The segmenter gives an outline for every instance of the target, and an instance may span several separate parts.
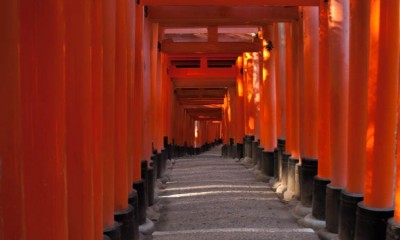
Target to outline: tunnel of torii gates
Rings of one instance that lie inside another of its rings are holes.
[[[202,1],[188,0],[40,0],[5,0],[0,5],[0,240],[23,240],[104,239],[138,239],[138,225],[146,224],[146,208],[153,204],[155,179],[163,176],[168,160],[190,154],[197,154],[223,142],[222,153],[225,157],[252,158],[265,174],[274,178],[277,189],[288,200],[298,197],[302,209],[309,213],[303,220],[321,223],[327,233],[337,233],[341,239],[398,239],[400,218],[400,175],[394,175],[400,163],[396,151],[398,142],[399,30],[399,0],[206,0]]]

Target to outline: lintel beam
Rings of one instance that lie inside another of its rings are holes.
[[[164,26],[173,25],[173,26],[178,24],[182,25],[186,24],[190,26],[197,25],[201,26],[210,25],[224,25],[228,24],[237,25],[261,25],[272,22],[284,22],[296,20],[299,18],[297,7],[281,7],[259,6],[244,6],[240,7],[214,6],[154,6],[149,8],[149,17],[153,22],[157,22]]]
[[[244,0],[228,0],[230,1],[224,0],[205,0],[201,1],[197,0],[140,0],[143,5],[153,6],[168,5],[179,6],[186,5],[207,6],[205,5],[212,6],[242,6],[246,5],[265,6],[265,5],[272,6],[319,6],[319,0]]]
[[[242,42],[206,42],[202,43],[190,42],[181,42],[177,43],[169,41],[163,41],[161,47],[161,51],[168,54],[179,54],[202,53],[219,54],[230,53],[234,53],[241,54],[244,52],[257,52],[262,50],[262,41],[256,41],[252,43]]]

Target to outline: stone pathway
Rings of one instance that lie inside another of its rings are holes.
[[[156,224],[152,239],[161,240],[206,240],[215,239],[222,240],[226,239],[233,240],[267,240],[271,239],[283,240],[287,239],[306,240],[318,240],[317,236],[312,229],[300,227],[294,217],[290,214],[288,205],[280,201],[270,187],[265,183],[257,181],[253,173],[235,160],[221,158],[219,146],[210,151],[197,156],[177,159],[165,188],[159,192],[160,219]]]

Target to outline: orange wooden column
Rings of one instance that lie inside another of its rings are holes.
[[[338,214],[340,206],[339,201],[342,189],[346,186],[346,181],[348,145],[348,115],[349,93],[349,6],[349,0],[331,0],[329,4],[329,56],[330,98],[330,114],[331,129],[330,133],[331,145],[331,183],[327,186],[326,195],[326,225],[328,231],[338,233],[338,224],[339,218]]]
[[[265,151],[273,152],[276,146],[277,134],[276,104],[276,90],[275,67],[275,59],[276,53],[275,49],[268,49],[268,41],[273,42],[274,38],[274,29],[272,25],[264,27],[263,32],[264,43],[262,63],[262,80],[260,85],[262,86],[262,100],[265,101],[261,103],[262,112],[263,116],[261,117],[262,121],[261,128],[264,136],[261,143]]]
[[[319,39],[318,43],[319,45],[318,74],[318,95],[317,102],[318,106],[317,125],[318,131],[317,135],[318,139],[318,175],[314,178],[314,182],[313,197],[314,195],[312,206],[312,216],[319,220],[325,220],[326,191],[326,187],[330,182],[331,173],[330,160],[330,93],[329,60],[328,27],[328,2],[320,1],[319,22]]]
[[[245,134],[250,136],[254,135],[255,125],[255,109],[254,98],[253,75],[253,70],[254,72],[253,63],[253,57],[251,53],[245,53],[244,56],[244,80],[243,78],[244,84],[244,100],[245,122]]]
[[[329,69],[331,97],[330,120],[336,124],[331,124],[331,186],[342,188],[346,185],[346,174],[348,141],[347,137],[348,119],[348,84],[349,46],[349,0],[334,0],[330,2],[329,13],[329,63]]]
[[[0,45],[0,76],[2,76],[0,83],[0,157],[2,160],[2,166],[0,170],[0,239],[5,239],[16,240],[25,239],[23,195],[22,160],[20,155],[21,147],[21,114],[20,73],[19,38],[20,34],[19,1],[5,1],[0,9],[0,37],[3,41]]]
[[[96,0],[92,2],[91,9],[91,19],[92,27],[91,34],[92,56],[92,102],[91,110],[92,116],[92,126],[93,162],[93,198],[95,199],[93,207],[94,215],[94,239],[100,239],[103,235],[103,158],[104,156],[102,143],[103,139],[103,91],[103,25],[102,20],[103,8],[103,4],[102,0]]]
[[[115,179],[115,165],[114,161],[115,157],[115,81],[115,42],[116,20],[116,6],[115,1],[109,0],[103,0],[103,144],[102,142],[103,150],[103,198],[103,227],[108,228],[112,227],[114,223]]]
[[[154,31],[153,25],[148,18],[144,18],[143,27],[143,40],[142,49],[143,53],[142,57],[143,67],[143,89],[142,87],[143,95],[143,132],[142,136],[143,140],[143,144],[142,146],[143,150],[141,159],[147,159],[151,156],[152,152],[153,139],[154,131],[152,121],[152,95],[154,78],[156,77],[157,63],[157,48],[154,47],[152,36],[152,31]]]
[[[284,89],[285,85],[283,83],[285,80],[285,74],[283,69],[284,65],[282,62],[285,58],[281,59],[283,54],[285,54],[285,47],[282,43],[280,33],[280,23],[274,23],[273,26],[274,36],[273,43],[276,43],[274,48],[275,52],[275,77],[276,99],[276,134],[278,138],[280,137],[284,138],[285,134],[285,120],[283,112],[285,101],[281,101],[284,99]]]
[[[286,151],[290,153],[293,149],[294,144],[293,141],[293,123],[294,119],[293,114],[293,83],[294,79],[293,64],[293,49],[292,32],[292,28],[290,23],[285,23],[286,41],[286,70],[287,68],[286,75]]]
[[[235,142],[239,143],[243,143],[243,138],[245,134],[244,128],[244,98],[243,67],[243,57],[239,56],[236,61],[236,65],[239,71],[236,79],[237,97],[237,115],[235,116],[237,121],[236,132]]]
[[[133,182],[139,181],[141,178],[141,169],[140,164],[143,154],[143,68],[144,70],[143,61],[143,21],[144,15],[143,10],[143,6],[139,4],[135,4],[135,46],[134,44],[135,52],[134,59],[135,67],[134,82],[133,109],[132,122],[134,135],[133,140]]]
[[[319,57],[318,92],[318,149],[318,177],[325,179],[330,179],[331,175],[330,160],[330,118],[330,89],[329,64],[328,23],[328,3],[321,1],[320,5],[319,26]]]
[[[128,182],[127,186],[129,195],[133,192],[132,184],[134,180],[135,171],[139,171],[140,168],[138,164],[139,160],[134,158],[134,149],[135,133],[134,129],[136,124],[139,122],[134,114],[137,105],[134,100],[134,96],[135,86],[134,88],[135,80],[135,27],[134,23],[135,15],[135,7],[136,3],[133,1],[127,1],[126,14],[127,44],[127,52],[126,50],[127,58],[127,100],[128,104],[127,127],[128,168]]]
[[[304,20],[303,18],[304,28],[303,34],[304,44],[304,80],[301,82],[303,91],[302,92],[303,105],[301,107],[301,117],[302,121],[301,128],[302,133],[300,134],[302,144],[301,151],[301,157],[316,159],[318,154],[317,127],[316,125],[318,112],[318,71],[315,69],[318,64],[318,7],[303,7],[303,12]]]
[[[128,208],[128,149],[127,143],[128,135],[127,137],[128,114],[127,77],[127,39],[126,14],[127,0],[122,0],[117,2],[116,7],[116,45],[115,51],[116,55],[115,60],[115,135],[115,194],[114,211],[122,211]]]
[[[370,10],[368,1],[352,0],[351,3],[350,44],[350,60],[349,91],[349,102],[348,153],[346,191],[356,194],[363,194],[364,190],[364,179],[366,152],[366,140],[368,100],[368,65],[369,43],[366,39],[369,39],[369,18]]]
[[[366,155],[365,183],[364,188],[364,201],[358,204],[355,235],[355,239],[385,239],[386,235],[386,229],[390,230],[392,228],[386,226],[386,220],[393,216],[393,198],[395,143],[396,143],[395,136],[398,106],[399,66],[399,1],[391,0],[386,1],[378,0],[372,0],[370,3],[370,41],[369,48],[370,52],[369,65],[368,96],[368,119],[367,124]]]
[[[339,235],[341,239],[354,239],[354,232],[356,217],[356,205],[363,199],[366,150],[367,109],[368,89],[368,80],[369,28],[369,1],[351,0],[350,17],[350,45],[349,88],[348,143],[348,156],[346,182],[346,186],[341,195],[341,201],[339,225]]]
[[[53,239],[68,240],[67,199],[65,143],[66,110],[65,91],[65,39],[64,29],[65,19],[62,11],[64,2],[59,0],[47,0],[38,2],[34,0],[20,0],[21,32],[20,50],[21,62],[21,80],[22,112],[21,116],[23,133],[22,138],[23,177],[24,205],[26,239]]]
[[[65,70],[66,76],[66,146],[67,168],[68,204],[68,237],[71,239],[94,239],[93,178],[93,170],[92,133],[91,128],[92,120],[91,109],[92,105],[91,60],[91,4],[78,0],[66,1],[64,7],[66,19],[66,40],[65,44],[66,60]]]
[[[262,76],[262,63],[260,58],[260,54],[258,52],[254,52],[252,53],[253,65],[253,75],[252,79],[253,83],[253,99],[252,108],[254,119],[254,132],[255,140],[259,140],[260,138],[260,83]]]
[[[399,29],[396,27],[391,27],[393,22],[398,23],[399,2],[394,0],[386,1],[373,0],[371,3],[371,21],[369,73],[368,94],[368,112],[366,166],[364,192],[364,205],[368,207],[379,208],[389,208],[393,206],[392,195],[394,160],[394,136],[396,121],[396,112],[398,92],[399,57],[398,50]]]

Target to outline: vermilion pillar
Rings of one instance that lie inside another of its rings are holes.
[[[364,201],[358,204],[358,213],[357,217],[355,239],[384,239],[386,235],[386,220],[393,215],[393,194],[394,174],[395,140],[398,94],[399,76],[399,25],[399,1],[391,0],[387,1],[381,0],[372,0],[370,7],[370,19],[371,23],[370,34],[370,48],[368,92],[368,114],[366,148],[366,163],[364,193]]]
[[[116,6],[115,1],[109,0],[103,0],[103,155],[104,153],[103,162],[103,188],[104,192],[103,199],[103,215],[104,213],[103,227],[106,228],[112,227],[114,223],[114,212],[115,166],[114,162],[115,158],[115,82],[115,42],[116,20]]]
[[[140,170],[135,168],[140,168],[138,163],[140,158],[134,160],[134,145],[135,133],[134,129],[136,124],[139,122],[134,113],[135,109],[137,106],[136,102],[134,102],[134,95],[135,87],[134,89],[135,79],[135,17],[135,5],[136,5],[134,1],[127,1],[126,14],[127,44],[127,100],[128,104],[127,135],[128,159],[128,182],[127,186],[129,195],[134,191],[131,185],[134,179],[134,172]]]
[[[276,53],[275,54],[275,64],[276,86],[276,102],[277,100],[276,109],[276,118],[277,138],[285,138],[285,120],[286,122],[285,113],[285,106],[286,102],[285,95],[285,88],[286,74],[285,70],[286,50],[285,39],[282,30],[282,25],[284,28],[284,24],[280,23],[276,23],[274,26],[274,40]]]
[[[318,69],[315,67],[318,66],[318,20],[319,16],[318,7],[303,7],[304,25],[303,37],[304,47],[304,80],[300,83],[303,89],[302,93],[301,120],[302,121],[301,128],[302,134],[300,134],[302,144],[301,149],[301,157],[316,159],[318,146],[317,137],[317,127],[315,123],[317,122],[318,109]]]
[[[64,6],[66,19],[66,40],[65,44],[66,60],[65,70],[66,76],[66,144],[67,170],[68,202],[68,237],[72,239],[94,239],[93,178],[92,132],[91,131],[92,117],[91,113],[92,101],[91,50],[91,6],[88,2],[71,0],[73,1],[66,1]]]
[[[243,137],[245,136],[244,115],[244,103],[245,99],[244,94],[243,71],[243,57],[239,56],[236,61],[236,65],[238,69],[237,73],[236,82],[236,88],[237,94],[236,92],[237,100],[236,98],[237,110],[237,115],[233,117],[235,117],[237,122],[236,131],[235,141],[237,144],[237,156],[240,160],[244,155],[244,146]]]
[[[120,211],[125,210],[128,206],[128,168],[127,129],[128,110],[127,83],[127,39],[126,16],[126,9],[127,5],[125,0],[116,2],[116,47],[115,70],[115,134],[116,132],[115,141],[115,204],[114,202],[115,211]]]
[[[348,119],[349,123],[348,130],[348,156],[346,182],[346,186],[341,196],[341,204],[339,220],[339,235],[344,239],[354,239],[354,232],[356,215],[357,203],[362,200],[364,187],[364,180],[366,149],[367,109],[368,89],[368,73],[369,35],[369,1],[351,0],[350,7],[350,48],[349,103],[349,112]]]
[[[143,27],[143,37],[142,48],[143,54],[141,60],[143,64],[143,99],[143,128],[144,130],[142,135],[143,141],[142,147],[143,151],[142,159],[148,159],[152,153],[152,149],[154,129],[152,127],[152,86],[155,77],[158,64],[157,63],[157,48],[154,48],[154,44],[152,38],[153,25],[148,18],[144,18]]]
[[[135,51],[134,60],[135,64],[134,85],[133,106],[133,113],[134,121],[132,122],[134,135],[133,140],[133,182],[137,181],[141,179],[140,164],[142,158],[143,152],[143,88],[143,24],[144,13],[143,12],[143,6],[139,4],[135,4],[135,46],[134,44]]]
[[[330,57],[329,69],[331,97],[331,122],[336,124],[331,124],[331,169],[332,173],[331,180],[331,185],[337,187],[343,188],[346,183],[347,149],[348,145],[347,133],[348,123],[348,97],[349,79],[348,75],[349,59],[349,0],[331,0],[329,8],[329,59]]]
[[[263,115],[261,118],[263,120],[260,127],[263,133],[264,137],[261,142],[263,146],[265,151],[273,152],[276,145],[277,134],[276,125],[276,101],[275,63],[275,49],[268,49],[268,41],[272,42],[274,38],[274,30],[272,25],[268,25],[263,29],[264,45],[263,51],[262,66],[262,79],[260,84],[262,91],[262,98],[263,102],[259,105],[263,110],[261,111]]]
[[[92,125],[93,163],[93,198],[95,199],[93,207],[94,215],[94,239],[101,239],[103,230],[103,158],[104,156],[102,143],[103,139],[103,103],[102,105],[103,99],[103,24],[102,22],[103,6],[102,0],[96,0],[92,2],[91,9],[91,19],[92,27],[91,34],[92,56],[92,94],[91,108],[92,118]]]
[[[329,66],[328,22],[328,2],[321,1],[320,5],[319,26],[319,44],[318,85],[318,134],[318,176],[324,179],[328,179],[331,177],[330,158],[330,89]]]
[[[244,100],[245,122],[245,134],[248,135],[254,135],[255,125],[255,109],[254,98],[253,75],[253,70],[254,72],[253,63],[253,57],[251,53],[245,53],[244,56],[244,80],[243,78],[244,84]]]
[[[326,187],[330,182],[331,171],[330,162],[330,113],[330,89],[329,66],[328,22],[328,2],[321,1],[319,11],[319,48],[318,71],[318,107],[317,123],[318,133],[317,135],[318,139],[318,175],[314,179],[313,201],[312,206],[312,216],[319,220],[325,221],[326,188]]]
[[[21,147],[21,124],[20,111],[21,107],[20,80],[20,60],[18,48],[20,32],[19,5],[18,1],[5,1],[0,8],[0,39],[2,39],[0,46],[0,76],[2,76],[0,83],[0,157],[2,160],[2,166],[0,170],[0,239],[5,239],[16,240],[25,239],[23,195],[22,160],[20,155]]]
[[[348,149],[348,111],[349,71],[349,4],[349,0],[331,0],[329,3],[329,63],[330,88],[331,94],[330,93],[331,106],[330,110],[331,134],[331,183],[327,186],[326,213],[326,226],[328,231],[338,233],[338,219],[340,191],[346,186],[347,157]]]
[[[27,239],[53,239],[68,240],[67,199],[65,141],[66,134],[65,129],[66,124],[65,77],[64,73],[65,67],[65,21],[63,11],[63,1],[57,0],[47,0],[38,2],[34,0],[21,0],[20,4],[21,28],[20,48],[21,66],[21,88],[22,106],[20,119],[22,120],[22,133],[23,182],[24,198],[25,230]]]

